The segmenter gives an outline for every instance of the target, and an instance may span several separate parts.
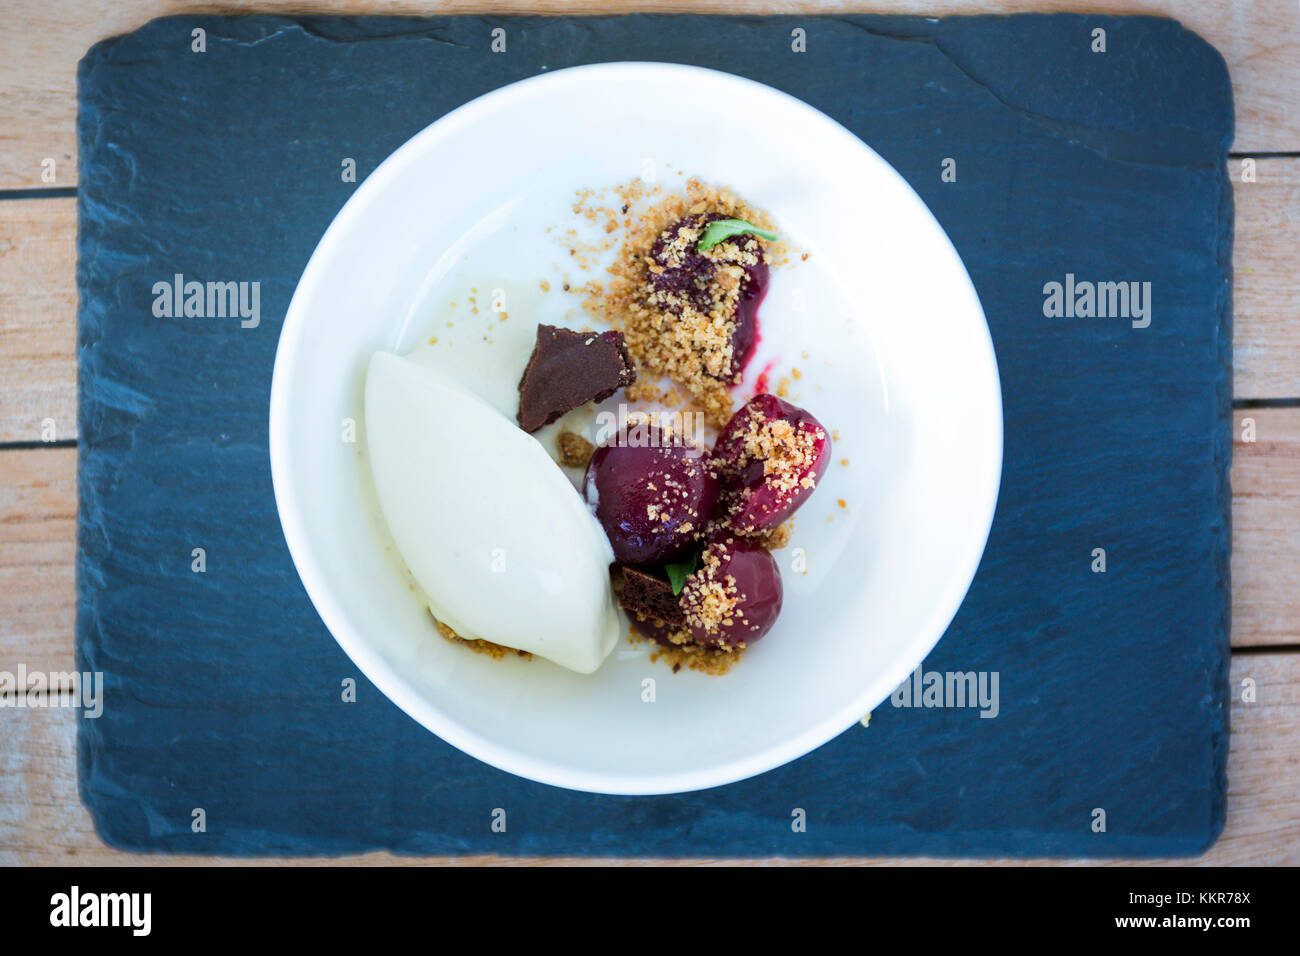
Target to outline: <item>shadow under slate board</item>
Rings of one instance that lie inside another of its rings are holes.
[[[1198,853],[1221,831],[1226,792],[1232,203],[1225,163],[1233,119],[1227,68],[1213,49],[1169,19],[1054,16],[942,19],[854,17],[705,18],[638,16],[602,18],[317,19],[184,17],[164,19],[91,48],[80,65],[78,667],[105,674],[103,716],[79,720],[79,789],[102,837],[115,847],[180,853],[319,854],[390,848],[399,852],[604,855],[1049,854],[1116,856]],[[275,515],[267,451],[267,397],[280,323],[309,254],[355,186],[340,181],[339,157],[356,157],[359,180],[422,127],[480,94],[546,70],[620,59],[677,61],[741,73],[807,101],[857,133],[906,177],[941,221],[970,271],[988,316],[1003,381],[1006,435],[1002,491],[987,551],[966,601],[924,671],[998,674],[998,712],[890,704],[805,758],[756,778],[706,792],[631,799],[563,791],[504,774],[450,748],[361,681],[356,703],[339,704],[340,680],[357,672],[320,623],[295,574]],[[260,281],[260,323],[154,318],[152,285],[175,275]],[[1055,316],[1044,286],[1076,281],[1149,281],[1149,322]],[[194,543],[205,545],[207,573],[191,573]],[[508,53],[491,53],[491,30],[506,29]],[[508,807],[508,832],[492,832],[491,812]],[[1106,549],[1106,572],[1093,573],[1093,548]],[[205,52],[190,49],[197,28],[205,31]]]

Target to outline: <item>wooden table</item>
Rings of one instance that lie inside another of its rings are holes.
[[[97,40],[134,29],[155,16],[185,12],[489,13],[698,12],[874,12],[943,14],[1032,10],[1159,14],[1177,17],[1220,49],[1232,73],[1238,129],[1230,165],[1236,199],[1233,510],[1232,704],[1228,818],[1224,835],[1198,863],[1300,863],[1300,437],[1300,5],[1294,0],[1030,0],[1025,4],[993,2],[792,2],[775,6],[752,0],[652,0],[422,3],[351,0],[311,4],[276,1],[184,4],[173,0],[8,0],[0,36],[0,671],[73,671],[76,444],[75,337],[75,66],[82,53]],[[208,858],[135,856],[103,846],[78,798],[75,765],[76,710],[68,707],[0,710],[0,863],[213,862]],[[344,862],[426,863],[440,860],[373,854]],[[1247,158],[1254,161],[1255,181],[1242,181]],[[1242,701],[1245,683],[1254,684],[1254,701]],[[472,857],[457,862],[491,863],[498,858]],[[1243,440],[1253,421],[1254,441]]]

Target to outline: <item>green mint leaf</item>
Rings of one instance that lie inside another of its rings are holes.
[[[665,567],[674,595],[680,594],[684,587],[686,579],[695,569],[699,555],[698,551],[692,550],[689,554],[678,561],[666,565]]]
[[[779,238],[776,233],[761,229],[743,220],[737,219],[722,219],[708,223],[696,247],[697,252],[704,252],[723,241],[738,235],[747,234],[752,234],[769,241],[775,241]]]

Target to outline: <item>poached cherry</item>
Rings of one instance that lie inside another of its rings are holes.
[[[593,452],[584,481],[584,496],[609,539],[617,562],[636,565],[666,564],[684,554],[703,533],[713,511],[718,492],[718,483],[704,449],[675,438],[672,434],[653,425],[622,429]]]
[[[728,536],[711,541],[701,555],[697,569],[685,580],[680,599],[693,642],[709,648],[751,646],[771,629],[780,613],[783,600],[783,588],[778,564],[769,552],[756,543],[745,538]]]
[[[750,399],[730,420],[718,437],[712,457],[721,484],[719,526],[740,535],[759,535],[776,527],[796,511],[812,492],[830,460],[831,442],[826,429],[809,413],[771,394],[759,394]]]

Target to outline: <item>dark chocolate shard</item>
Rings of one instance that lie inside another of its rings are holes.
[[[520,401],[517,419],[522,429],[530,433],[555,421],[567,412],[590,401],[603,401],[619,389],[635,382],[636,375],[621,332],[580,332],[548,325],[538,325],[535,347],[519,383]]]
[[[665,578],[649,572],[624,565],[622,572],[622,583],[618,595],[620,605],[635,617],[639,615],[659,621],[671,629],[684,626],[685,616],[678,597],[673,592],[671,583]]]

